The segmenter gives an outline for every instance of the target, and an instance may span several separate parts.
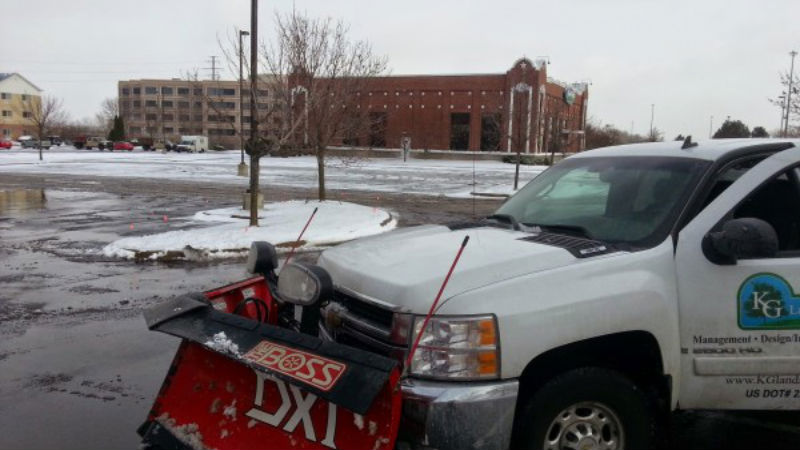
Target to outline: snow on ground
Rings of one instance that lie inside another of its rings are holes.
[[[399,158],[379,158],[363,159],[330,157],[326,164],[326,186],[335,190],[355,190],[432,195],[442,195],[450,197],[470,197],[473,193],[512,194],[514,165],[495,161],[433,160],[409,159],[406,163]],[[119,177],[136,177],[232,184],[246,186],[248,178],[236,176],[240,155],[239,151],[210,152],[202,154],[145,152],[137,149],[133,152],[99,152],[62,147],[44,152],[44,161],[39,162],[37,151],[16,149],[9,151],[0,151],[0,173],[32,173]],[[317,186],[316,160],[312,156],[287,158],[263,158],[261,164],[261,182],[267,185],[313,188]],[[546,167],[522,165],[520,169],[520,187],[539,174]]]
[[[327,246],[365,236],[377,234],[394,229],[398,220],[388,212],[383,210],[351,203],[334,201],[318,202],[288,201],[268,204],[259,213],[259,227],[249,227],[249,212],[238,208],[228,208],[197,212],[192,219],[199,224],[196,228],[135,237],[122,238],[105,246],[103,252],[106,256],[134,259],[164,259],[168,258],[211,259],[245,255],[253,241],[267,241],[286,251],[292,246],[314,210],[318,208],[316,215],[303,236],[300,249],[310,249]]]

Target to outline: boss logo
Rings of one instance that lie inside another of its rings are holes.
[[[329,391],[341,377],[346,368],[345,364],[284,346],[269,341],[263,340],[244,355],[244,359],[312,386],[323,391]]]

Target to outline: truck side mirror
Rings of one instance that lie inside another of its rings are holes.
[[[705,255],[712,263],[723,265],[733,265],[739,259],[767,258],[774,257],[778,250],[778,237],[773,227],[766,221],[756,218],[740,218],[727,221],[722,226],[721,231],[707,233],[702,242],[702,248]]]

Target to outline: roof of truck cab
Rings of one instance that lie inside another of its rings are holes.
[[[605,147],[587,151],[576,154],[571,158],[619,156],[687,157],[713,161],[719,159],[732,152],[746,152],[748,148],[756,152],[767,150],[773,146],[778,150],[790,143],[796,147],[800,146],[800,139],[756,138],[744,138],[742,139],[717,139],[696,141],[697,145],[686,149],[682,149],[683,141],[674,141],[631,144],[609,147]]]

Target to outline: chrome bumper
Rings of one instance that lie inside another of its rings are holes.
[[[403,410],[398,441],[396,448],[400,450],[435,450],[464,449],[507,450],[510,446],[511,436],[518,390],[518,381],[470,382],[440,382],[406,379],[401,385],[403,400]]]

